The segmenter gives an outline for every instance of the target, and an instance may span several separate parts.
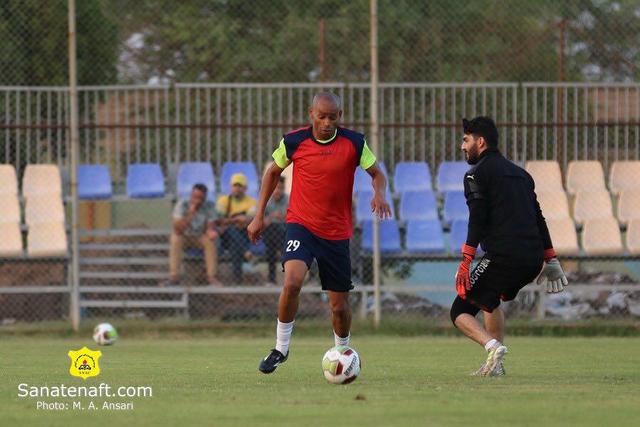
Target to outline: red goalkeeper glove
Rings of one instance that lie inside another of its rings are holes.
[[[547,262],[556,257],[557,256],[555,252],[554,248],[549,248],[544,250],[544,261]]]
[[[470,266],[476,254],[476,248],[465,244],[463,244],[462,249],[463,260],[459,266],[455,276],[457,293],[462,299],[466,299],[466,292],[471,290],[470,273]]]

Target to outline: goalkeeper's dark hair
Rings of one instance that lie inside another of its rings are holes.
[[[483,137],[490,148],[497,148],[499,135],[495,122],[491,118],[484,116],[479,116],[468,121],[465,117],[462,120],[464,134],[470,134],[476,137]]]

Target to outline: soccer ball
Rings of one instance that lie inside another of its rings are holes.
[[[102,323],[94,327],[93,338],[96,343],[100,345],[110,345],[114,344],[118,337],[118,334],[116,330],[111,324],[107,323]]]
[[[323,374],[329,383],[338,384],[349,384],[355,380],[359,374],[361,369],[361,359],[355,350],[347,346],[339,345],[328,350],[325,354],[322,361]]]

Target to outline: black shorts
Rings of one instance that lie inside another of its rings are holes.
[[[501,258],[492,258],[489,254],[485,254],[470,274],[471,290],[466,293],[466,300],[484,311],[491,312],[500,305],[500,301],[509,301],[514,299],[522,288],[533,281],[542,270],[543,258],[524,261],[517,261]]]
[[[283,268],[287,260],[303,260],[309,269],[315,257],[317,262],[322,289],[339,292],[346,292],[352,289],[349,239],[343,240],[329,240],[320,238],[301,225],[293,223],[287,223],[285,240],[282,259]]]

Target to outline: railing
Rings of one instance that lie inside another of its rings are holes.
[[[369,87],[367,83],[330,83],[318,84],[296,83],[268,84],[178,84],[171,86],[86,86],[79,89],[80,111],[80,163],[108,163],[117,182],[124,180],[127,165],[134,162],[159,162],[168,173],[175,164],[185,161],[211,161],[218,172],[224,162],[235,160],[254,161],[261,169],[284,132],[308,124],[308,108],[314,93],[331,89],[342,97],[345,125],[364,132],[368,131]],[[380,148],[378,157],[392,169],[397,162],[412,160],[427,161],[434,171],[442,160],[460,160],[460,118],[481,115],[491,115],[499,125],[502,151],[513,160],[548,159],[558,160],[564,169],[570,160],[601,160],[606,171],[613,160],[640,159],[640,84],[540,83],[488,83],[484,84],[414,83],[384,83],[380,89]],[[15,164],[19,173],[26,163],[56,163],[65,169],[68,165],[68,95],[65,87],[0,87],[0,162]]]

